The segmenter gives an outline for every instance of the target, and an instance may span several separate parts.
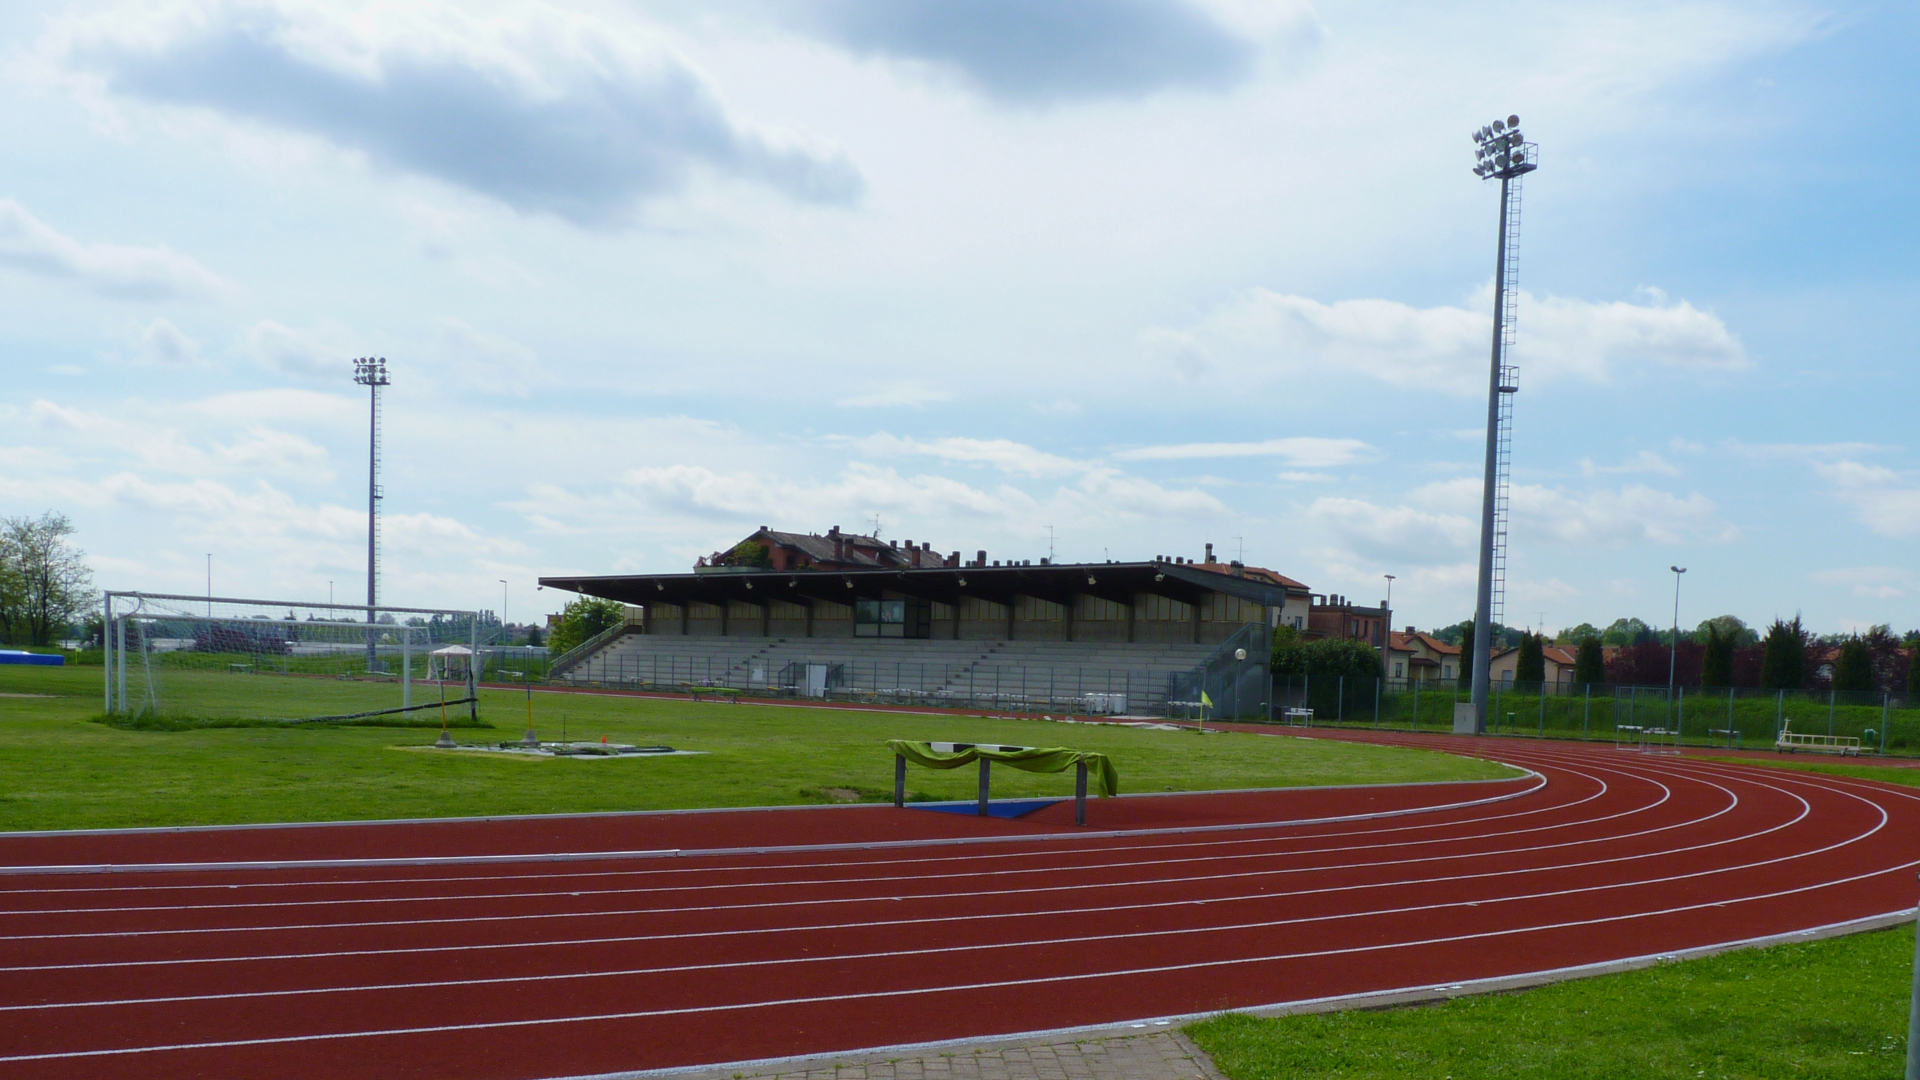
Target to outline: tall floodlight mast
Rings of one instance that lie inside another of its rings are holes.
[[[1484,733],[1487,719],[1492,625],[1503,616],[1508,514],[1508,476],[1511,446],[1512,396],[1517,390],[1517,371],[1508,361],[1514,335],[1522,177],[1537,168],[1537,145],[1524,141],[1516,114],[1475,131],[1472,137],[1477,146],[1475,176],[1501,181],[1501,212],[1495,285],[1480,551],[1472,657],[1472,705],[1475,733]]]
[[[354,383],[368,387],[370,392],[369,465],[367,571],[367,623],[375,624],[378,598],[379,504],[383,496],[379,482],[381,459],[380,395],[382,388],[391,385],[384,358],[356,358],[354,362]],[[369,631],[367,637],[367,663],[369,672],[376,670],[376,632]]]

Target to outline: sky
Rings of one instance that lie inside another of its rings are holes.
[[[0,6],[0,515],[68,514],[101,588],[202,593],[223,595],[295,600],[364,596],[368,404],[351,359],[386,357],[382,599],[400,605],[501,609],[516,623],[559,609],[570,594],[535,590],[539,575],[677,572],[756,529],[854,530],[1002,559],[1240,558],[1365,604],[1392,596],[1396,624],[1448,625],[1472,614],[1499,190],[1471,175],[1474,129],[1516,113],[1542,164],[1524,180],[1507,624],[1554,628],[1631,616],[1666,625],[1680,565],[1679,619],[1803,617],[1818,632],[1920,625],[1920,380],[1913,371],[1920,164],[1920,9],[1779,2],[1315,3],[1261,0],[586,0],[576,3],[142,2]]]

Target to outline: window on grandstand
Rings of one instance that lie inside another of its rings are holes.
[[[863,599],[856,602],[854,613],[854,636],[859,637],[912,638],[924,639],[930,637],[931,623],[931,604],[925,600]]]

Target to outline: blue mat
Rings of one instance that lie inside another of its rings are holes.
[[[989,802],[987,816],[997,818],[1017,818],[1065,800],[1057,799],[1034,799],[1030,800],[994,800]],[[906,808],[976,816],[978,811],[978,801],[961,802],[907,803]]]

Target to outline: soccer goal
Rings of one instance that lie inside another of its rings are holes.
[[[130,592],[105,593],[105,702],[107,714],[209,721],[254,719],[306,723],[366,721],[377,718],[441,720],[450,715],[476,720],[481,623],[474,611],[189,596]]]

